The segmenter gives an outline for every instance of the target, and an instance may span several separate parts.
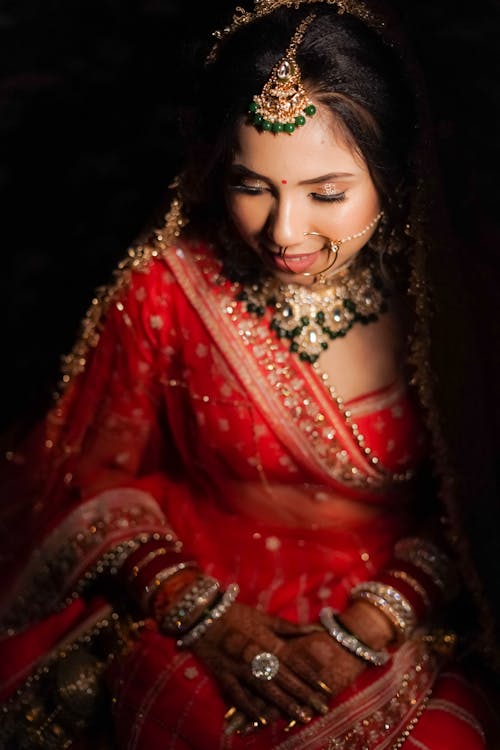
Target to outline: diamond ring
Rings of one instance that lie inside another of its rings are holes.
[[[274,679],[278,673],[280,664],[279,659],[273,654],[269,652],[260,652],[251,660],[251,670],[253,675],[256,679],[268,681]]]

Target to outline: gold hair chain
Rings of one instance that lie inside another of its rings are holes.
[[[231,22],[221,29],[215,31],[211,34],[216,40],[205,60],[209,63],[216,60],[221,43],[240,28],[268,15],[280,7],[293,8],[298,8],[304,5],[316,5],[320,4],[335,6],[339,15],[346,13],[358,18],[370,26],[383,30],[384,22],[376,16],[362,0],[254,0],[254,11],[248,11],[241,6],[236,6]]]

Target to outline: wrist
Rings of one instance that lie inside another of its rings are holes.
[[[160,537],[147,540],[127,558],[120,571],[120,576],[131,597],[135,601],[146,616],[154,616],[158,600],[162,601],[164,609],[173,603],[201,572],[195,560],[190,557],[183,549],[182,543],[169,534],[162,538]]]
[[[394,640],[397,635],[393,625],[383,613],[368,603],[361,601],[353,601],[341,614],[339,619],[346,628],[372,649],[379,650],[383,649]]]
[[[187,585],[178,589],[174,597],[170,596],[164,597],[161,590],[154,601],[153,614],[162,632],[167,635],[177,635],[182,634],[191,629],[201,619],[206,616],[210,609],[220,597],[220,584],[216,579],[199,572]]]

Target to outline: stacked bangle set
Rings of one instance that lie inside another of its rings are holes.
[[[177,646],[182,647],[190,646],[205,634],[211,625],[228,611],[238,596],[239,586],[232,582],[223,592],[217,579],[202,573],[194,560],[180,559],[182,547],[178,542],[169,545],[156,541],[146,543],[130,555],[122,569],[128,583],[144,611],[152,614],[164,634],[177,637]],[[389,564],[381,573],[378,580],[361,582],[350,591],[350,602],[365,601],[383,613],[391,623],[398,644],[407,639],[420,621],[425,620],[439,599],[445,598],[453,582],[451,565],[447,557],[430,542],[416,537],[402,539],[396,544],[393,557]],[[363,660],[376,666],[383,666],[389,657],[388,652],[372,649],[344,626],[329,606],[320,611],[320,621],[325,629],[342,647]]]
[[[153,615],[161,631],[170,636],[180,636],[177,641],[178,646],[191,645],[207,631],[209,627],[227,611],[237,598],[239,587],[234,583],[229,584],[225,591],[221,593],[220,584],[215,578],[202,574],[196,562],[187,558],[181,559],[182,546],[178,543],[168,546],[163,542],[148,542],[129,556],[121,570],[134,597],[141,607],[142,611]]]
[[[395,545],[394,556],[389,565],[380,575],[378,581],[365,581],[355,586],[350,593],[350,601],[366,601],[384,614],[390,622],[396,635],[396,643],[401,643],[409,637],[418,623],[426,619],[439,599],[445,598],[449,591],[454,589],[453,574],[449,559],[430,542],[416,537],[402,539]],[[335,616],[331,608],[326,607],[321,610],[320,621],[330,635],[347,650],[367,662],[377,666],[384,665],[389,657],[388,651],[376,651],[370,648],[344,626]]]

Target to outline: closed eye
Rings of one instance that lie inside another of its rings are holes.
[[[344,190],[343,192],[332,194],[310,193],[310,195],[315,201],[331,203],[332,202],[340,202],[346,199],[346,195]]]
[[[251,195],[259,195],[269,190],[269,188],[263,187],[251,186],[240,184],[234,185],[228,185],[228,190],[232,192],[237,192],[246,194]]]

